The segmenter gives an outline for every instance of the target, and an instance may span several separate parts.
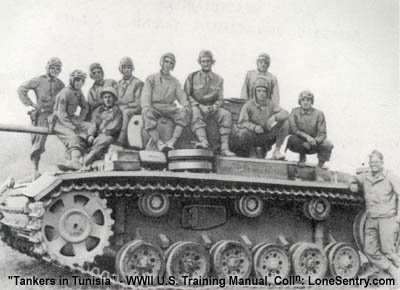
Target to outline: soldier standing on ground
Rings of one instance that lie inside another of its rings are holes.
[[[155,143],[159,151],[166,152],[173,149],[176,142],[182,133],[183,129],[190,122],[190,107],[185,93],[182,89],[178,80],[170,74],[174,67],[176,60],[174,54],[170,53],[165,53],[160,60],[161,71],[150,76],[146,79],[141,96],[141,103],[144,127],[148,132],[151,138]],[[165,143],[160,139],[157,127],[157,120],[164,116],[174,120],[175,126],[171,139]],[[175,104],[177,100],[183,108],[181,108]]]
[[[198,62],[201,66],[201,70],[191,73],[185,82],[184,89],[189,98],[192,109],[192,121],[191,126],[199,141],[196,145],[196,148],[209,149],[209,144],[206,132],[207,123],[212,119],[216,121],[219,132],[221,144],[221,154],[224,156],[236,156],[229,148],[229,139],[232,123],[231,113],[225,109],[221,107],[223,100],[223,78],[212,71],[212,66],[215,62],[212,54],[209,50],[204,50],[199,53]]]
[[[69,86],[63,89],[56,97],[54,109],[55,113],[54,118],[55,118],[54,131],[57,136],[66,147],[71,160],[65,163],[61,163],[57,165],[59,169],[63,171],[74,170],[78,170],[82,167],[81,158],[86,147],[85,139],[87,136],[87,131],[91,124],[91,123],[83,121],[86,117],[89,109],[89,106],[81,90],[85,82],[86,74],[80,70],[76,70],[71,73]],[[80,108],[80,116],[75,115],[79,106]]]
[[[257,59],[257,70],[252,70],[247,72],[244,84],[243,85],[241,94],[240,98],[248,100],[254,99],[254,85],[256,80],[260,78],[264,78],[268,83],[268,85],[271,91],[271,98],[276,104],[280,104],[280,99],[278,83],[276,76],[267,71],[270,65],[270,56],[266,53],[261,53]]]
[[[32,121],[32,125],[42,127],[48,127],[48,117],[53,113],[53,109],[55,97],[65,86],[63,82],[57,78],[61,71],[62,62],[58,58],[54,57],[48,61],[46,68],[47,74],[39,77],[36,77],[22,84],[18,89],[18,96],[24,105],[32,107],[34,109],[29,113]],[[32,179],[34,180],[40,176],[39,167],[39,162],[42,154],[45,150],[45,143],[48,135],[32,134],[32,148],[30,157],[33,165],[33,170]],[[32,102],[28,95],[29,90],[34,90],[37,99],[36,103]]]
[[[123,57],[120,62],[119,70],[123,76],[123,78],[117,82],[118,103],[117,103],[121,111],[122,111],[123,119],[122,129],[118,138],[118,142],[124,147],[127,143],[127,131],[129,122],[131,118],[135,115],[140,115],[141,111],[140,102],[140,97],[142,90],[143,86],[143,82],[134,76],[132,73],[134,70],[134,65],[132,59],[128,57]]]

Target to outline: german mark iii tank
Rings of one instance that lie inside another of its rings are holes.
[[[129,282],[129,277],[140,276],[152,277],[171,276],[177,284],[199,285],[210,277],[232,279],[267,278],[269,283],[278,282],[290,274],[297,275],[306,281],[326,276],[356,277],[360,268],[360,256],[358,250],[363,244],[363,198],[356,188],[349,190],[350,175],[325,169],[322,181],[316,182],[315,166],[310,165],[300,168],[295,162],[235,157],[216,156],[210,151],[190,148],[191,133],[186,132],[181,142],[182,149],[171,151],[166,155],[151,150],[151,143],[142,131],[140,115],[131,120],[129,127],[129,143],[135,150],[112,146],[103,160],[96,162],[93,170],[68,173],[46,173],[33,182],[20,183],[9,180],[2,185],[0,198],[1,232],[3,240],[16,250],[58,265],[65,265],[96,277],[114,277],[113,283]],[[3,130],[49,134],[47,128],[16,127],[1,126]],[[232,112],[235,120],[241,105],[240,101],[226,100],[224,106]],[[161,119],[158,125],[165,139],[172,132],[169,119]]]

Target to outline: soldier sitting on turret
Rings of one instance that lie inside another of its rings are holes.
[[[326,139],[327,135],[325,118],[323,112],[314,108],[313,109],[314,95],[309,91],[304,91],[300,93],[298,102],[299,102],[300,107],[293,109],[289,117],[290,129],[291,134],[288,140],[287,148],[293,152],[296,152],[300,154],[299,161],[299,166],[304,167],[306,160],[306,154],[318,154],[318,168],[322,168],[325,162],[330,160],[330,158],[333,147],[332,143]]]
[[[85,156],[83,165],[87,166],[91,164],[96,160],[100,158],[107,149],[109,145],[115,141],[121,129],[123,116],[117,105],[116,107],[117,93],[114,87],[104,87],[101,94],[104,103],[93,112],[92,125],[88,130],[88,135],[87,139],[88,145],[91,145],[90,152]]]
[[[157,146],[158,150],[165,152],[174,149],[175,144],[182,132],[184,127],[189,123],[190,113],[190,107],[185,92],[183,91],[179,82],[175,77],[171,76],[170,71],[175,67],[175,56],[171,53],[165,53],[160,60],[161,71],[148,77],[144,85],[141,97],[141,103],[144,127],[148,132],[151,138]],[[175,127],[171,139],[164,143],[160,138],[157,128],[157,120],[164,116],[173,119],[175,123]],[[178,101],[183,108],[177,106],[176,101]]]
[[[279,151],[288,133],[289,126],[288,121],[288,112],[280,107],[271,97],[271,88],[268,82],[263,77],[255,81],[253,89],[255,98],[246,102],[241,109],[238,122],[239,131],[235,139],[240,151],[248,154],[249,149],[253,152],[258,146],[261,153],[256,154],[258,158],[263,158],[270,151],[273,144],[275,144],[275,149],[272,155],[272,159],[281,160],[285,158]]]
[[[70,156],[71,160],[65,163],[57,164],[58,168],[63,171],[74,170],[79,170],[81,167],[81,159],[83,151],[86,149],[86,145],[85,140],[88,128],[91,126],[91,123],[82,121],[85,119],[89,109],[88,104],[85,99],[81,89],[85,82],[86,76],[87,75],[80,70],[76,70],[71,73],[69,86],[60,91],[60,93],[56,96],[55,107],[54,106],[55,116],[54,131],[58,137],[67,148],[67,152]],[[79,105],[80,109],[80,115],[76,116],[75,114]]]

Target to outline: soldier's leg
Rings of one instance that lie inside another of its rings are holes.
[[[188,125],[190,121],[190,117],[188,113],[184,108],[180,108],[173,106],[170,107],[172,108],[167,108],[164,112],[165,116],[166,116],[174,120],[175,126],[171,139],[166,142],[167,148],[165,149],[170,150],[174,149],[175,144],[181,135],[183,131],[184,130],[182,129]]]
[[[232,124],[232,118],[231,113],[227,110],[223,108],[218,108],[218,109],[215,113],[215,117],[218,125],[221,143],[221,155],[230,157],[232,156],[236,156],[236,154],[230,151],[229,144],[229,138],[231,130]]]
[[[195,148],[205,149],[209,149],[209,142],[207,137],[206,128],[206,123],[205,118],[202,113],[198,106],[193,106],[192,108],[192,112],[191,131],[195,133],[197,138],[199,142],[195,145]]]
[[[40,176],[41,175],[39,171],[39,163],[41,156],[42,153],[45,152],[45,144],[47,137],[47,135],[37,134],[32,134],[32,140],[31,138],[32,144],[31,155],[30,155],[33,167],[32,179],[34,180]],[[35,123],[36,126],[44,127],[48,127],[48,122],[47,120],[48,114],[39,114]]]
[[[84,165],[87,166],[91,164],[95,161],[99,159],[107,150],[110,144],[114,143],[114,138],[110,136],[102,135],[100,135],[95,138],[92,147],[89,153],[85,156],[84,161]]]
[[[144,124],[144,129],[148,132],[152,140],[156,145],[159,151],[162,151],[165,146],[161,139],[160,141],[159,133],[157,129],[157,122],[161,115],[160,111],[153,107],[150,107],[142,111],[143,122]]]
[[[333,145],[329,140],[325,139],[322,143],[317,146],[316,150],[318,154],[318,159],[319,161],[317,166],[321,168],[324,164],[325,162],[330,160],[331,154],[334,146]]]
[[[396,222],[396,217],[384,218],[379,218],[379,233],[382,253],[386,255],[386,257],[390,259],[397,267],[400,267],[400,262],[399,257],[397,253],[396,246],[399,234],[399,225],[397,221]]]
[[[238,129],[234,131],[234,137],[230,139],[233,141],[233,144],[230,144],[231,147],[238,156],[245,157],[249,157],[252,155],[256,155],[255,152],[256,147],[260,144],[259,139],[263,137],[262,136],[258,136],[255,132],[250,130],[246,128],[238,128]]]
[[[287,144],[287,149],[288,149],[293,152],[298,153],[299,153],[299,166],[304,166],[306,161],[306,154],[310,153],[309,152],[309,149],[308,149],[304,146],[305,140],[295,135],[290,135]]]
[[[275,126],[270,132],[271,132],[271,139],[272,139],[277,142],[275,144],[275,149],[273,153],[272,158],[275,160],[285,160],[285,155],[281,154],[280,150],[286,138],[289,134],[289,124],[288,120],[283,120],[285,121],[278,122]]]
[[[123,120],[121,131],[117,140],[122,146],[125,146],[127,143],[127,133],[129,122],[134,115],[138,115],[140,112],[140,108],[124,108],[126,109],[122,110]]]

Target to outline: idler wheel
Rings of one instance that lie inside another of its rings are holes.
[[[304,203],[303,209],[304,213],[307,218],[315,220],[320,221],[327,219],[329,217],[331,209],[331,205],[329,201],[325,198],[321,197],[316,197],[318,198],[313,198],[313,199]]]
[[[182,285],[184,281],[183,276],[186,276],[192,278],[196,278],[207,277],[210,269],[210,258],[208,253],[204,247],[198,243],[192,242],[183,242],[178,244],[173,248],[169,254],[167,259],[166,272],[168,276],[172,276],[177,280],[180,285]]]
[[[354,278],[358,274],[360,267],[360,258],[357,251],[355,249],[344,243],[338,243],[334,246],[333,246],[327,254],[328,255],[329,267],[330,272],[333,277],[338,276],[345,278]]]
[[[367,216],[366,211],[362,211],[357,214],[357,215],[353,223],[353,235],[358,249],[363,252],[364,250],[365,224]]]
[[[110,227],[115,223],[111,216],[111,209],[108,209],[105,200],[100,198],[97,194],[90,192],[69,192],[61,195],[53,200],[47,209],[43,217],[42,230],[44,247],[47,248],[50,257],[63,265],[72,266],[75,264],[82,265],[86,262],[92,262],[97,255],[101,255],[105,247],[109,245],[109,238],[113,233]]]
[[[162,250],[158,247],[142,240],[133,240],[124,245],[118,252],[115,261],[115,267],[119,276],[124,278],[128,276],[149,276],[156,278],[163,275],[165,270],[165,259]]]
[[[235,241],[225,241],[218,246],[215,250],[213,257],[212,256],[213,267],[217,277],[227,279],[232,276],[239,278],[247,278],[250,274],[252,267],[252,257],[250,251],[246,248],[240,243]]]
[[[164,194],[156,192],[151,192],[139,197],[138,202],[138,206],[141,213],[147,216],[155,217],[159,217],[167,213],[169,209],[170,202],[169,201],[169,197]]]
[[[292,257],[292,263],[295,274],[308,281],[308,276],[312,281],[316,279],[324,277],[327,271],[328,265],[328,261],[325,253],[323,249],[315,244],[305,242],[298,246],[294,253]]]
[[[273,284],[275,277],[279,276],[282,278],[288,277],[291,268],[291,264],[290,259],[287,252],[282,246],[274,244],[265,243],[265,244],[258,248],[254,255],[254,270],[258,278],[268,277],[268,280]]]
[[[238,200],[236,201],[237,205],[235,207],[239,213],[247,217],[253,218],[258,216],[262,213],[263,209],[263,201],[260,196],[254,195],[250,195],[248,196],[243,196]]]

